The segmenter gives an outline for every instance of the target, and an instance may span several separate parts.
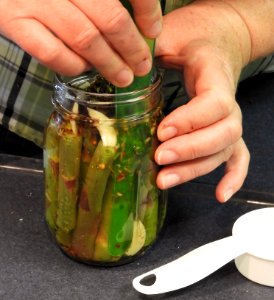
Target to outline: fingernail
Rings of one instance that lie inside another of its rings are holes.
[[[121,71],[117,74],[116,79],[116,81],[118,85],[123,87],[129,85],[133,80],[134,76],[132,72],[126,69],[125,69]]]
[[[179,158],[179,156],[176,152],[169,150],[163,150],[159,152],[157,156],[157,163],[161,165],[168,164],[176,162]]]
[[[152,64],[150,60],[148,59],[146,59],[144,60],[136,66],[134,72],[135,70],[135,74],[141,76],[147,74],[150,70],[152,66]]]
[[[164,128],[159,131],[159,137],[161,141],[163,141],[171,138],[175,136],[176,136],[178,131],[176,127],[170,126]]]
[[[165,190],[166,189],[172,187],[180,183],[180,176],[177,174],[167,174],[167,176],[166,174],[162,180],[162,184]]]
[[[162,30],[162,21],[157,21],[150,27],[149,32],[151,38],[155,38],[159,36]]]
[[[224,194],[224,202],[228,201],[232,196],[234,194],[234,190],[232,189],[228,189]]]

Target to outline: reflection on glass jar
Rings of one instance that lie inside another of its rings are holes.
[[[155,241],[163,224],[166,208],[166,200],[165,193],[157,188],[155,183],[158,167],[154,161],[154,153],[158,143],[156,132],[157,126],[162,117],[161,74],[156,72],[151,86],[145,90],[122,94],[111,94],[115,89],[101,78],[99,74],[90,73],[74,78],[63,78],[56,76],[53,99],[55,110],[51,116],[45,133],[44,148],[45,196],[45,209],[46,221],[57,243],[66,254],[75,259],[86,263],[104,265],[116,265],[127,262],[140,255]]]

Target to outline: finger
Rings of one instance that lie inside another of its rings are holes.
[[[95,25],[115,50],[130,67],[136,76],[142,76],[146,74],[150,71],[152,64],[152,58],[148,47],[144,39],[141,35],[129,13],[118,0],[90,1],[90,5],[87,5],[86,0],[73,0],[73,3],[82,10]]]
[[[62,1],[58,2],[54,1],[48,3],[48,9],[52,9],[56,17],[50,18],[37,6],[37,15],[39,16],[39,20],[54,32],[71,49],[82,57],[97,69],[104,77],[115,85],[123,87],[129,85],[133,79],[133,75],[132,71],[128,66],[104,39],[100,32],[88,18],[88,17],[69,1]]]
[[[193,42],[191,45],[187,46],[183,55],[173,56],[166,56],[164,59],[171,65],[179,67],[184,70],[184,80],[189,94],[192,98],[189,103],[168,115],[161,123],[158,129],[159,138],[163,141],[171,137],[178,129],[178,135],[186,133],[209,125],[229,115],[233,109],[235,104],[235,90],[234,77],[230,70],[221,57],[217,50],[207,47],[200,43]],[[177,129],[175,124],[181,124],[181,127]]]
[[[164,141],[173,137],[189,133],[193,131],[210,125],[224,118],[230,114],[235,107],[235,99],[230,95],[224,93],[217,90],[211,90],[205,92],[194,98],[189,102],[185,105],[180,106],[169,114],[164,119],[159,125],[157,133],[160,141]]]
[[[158,164],[161,165],[171,164],[184,161],[196,159],[196,158],[208,156],[218,152],[235,143],[242,136],[241,112],[237,109],[228,117],[212,125],[195,131],[189,134],[181,135],[166,141],[160,145],[155,152],[155,159]]]
[[[149,38],[157,38],[161,32],[162,30],[162,13],[160,3],[160,1],[158,0],[143,1],[135,0],[130,0],[131,3],[134,11],[134,17],[139,28],[144,35]]]
[[[81,57],[72,51],[50,32],[39,22],[33,19],[18,19],[14,24],[10,24],[9,30],[4,33],[13,40],[23,49],[41,63],[58,73],[60,73],[69,76],[77,75],[91,68],[90,64]]]
[[[200,158],[185,162],[171,165],[164,168],[158,173],[156,182],[158,187],[161,189],[166,189],[191,180],[198,177],[209,173],[215,169],[230,158],[233,152],[234,148],[235,147],[231,146],[217,153],[207,157]]]
[[[216,190],[216,198],[221,202],[225,202],[230,199],[232,195],[238,191],[241,187],[247,175],[250,159],[250,155],[248,150],[242,138],[234,147],[234,151],[232,155],[227,162],[226,167],[225,174],[221,180],[218,184]]]

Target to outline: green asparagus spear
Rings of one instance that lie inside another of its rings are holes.
[[[136,195],[135,174],[126,174],[118,173],[118,176],[126,176],[120,181],[116,182],[113,191],[114,203],[112,207],[111,218],[111,223],[109,231],[109,251],[112,256],[120,256],[124,254],[126,250],[129,246],[132,240],[133,231],[133,227]]]
[[[117,156],[113,166],[113,172],[115,180],[113,190],[114,204],[112,208],[112,213],[110,230],[109,235],[109,247],[111,255],[116,256],[123,255],[131,243],[133,232],[133,224],[135,216],[137,193],[138,177],[137,173],[142,157],[142,144],[134,143],[134,139],[137,133],[139,137],[138,130],[142,128],[138,125],[131,128],[127,128],[126,132],[120,131],[118,136],[119,146],[118,152],[120,156]]]
[[[113,147],[104,146],[102,141],[100,141],[95,151],[90,163],[83,186],[81,193],[80,200],[77,223],[73,238],[72,247],[73,251],[81,257],[89,258],[93,256],[95,239],[98,231],[102,216],[102,202],[111,168],[112,163],[115,152],[115,148]]]
[[[110,262],[115,261],[119,259],[119,256],[112,256],[109,250],[109,235],[111,223],[111,216],[114,202],[113,199],[113,178],[110,177],[107,185],[105,194],[104,195],[102,213],[102,221],[96,238],[95,245],[94,255],[93,259],[96,261]]]
[[[76,222],[76,211],[79,181],[79,177],[80,161],[81,153],[82,139],[80,135],[74,133],[70,123],[67,123],[67,127],[63,131],[60,137],[59,160],[60,158],[59,184],[58,189],[59,191],[58,196],[58,200],[57,219],[56,223],[59,229],[58,238],[64,236],[60,233],[68,234],[75,228]],[[67,238],[63,240],[65,241],[59,240],[60,243],[64,242],[67,243]]]
[[[83,184],[80,199],[77,224],[72,243],[72,250],[79,256],[83,258],[89,259],[93,256],[95,239],[98,231],[102,216],[102,201],[105,191],[113,160],[116,150],[116,143],[117,141],[116,132],[112,126],[112,124],[109,124],[109,119],[102,113],[89,108],[87,109],[90,116],[94,121],[102,139],[98,144],[90,162]]]
[[[146,230],[146,237],[145,246],[149,245],[155,240],[157,236],[158,214],[158,191],[155,186],[153,187],[152,187],[148,195],[145,212],[143,222],[144,226]]]
[[[133,81],[132,84],[127,87],[123,88],[116,87],[115,92],[118,95],[122,93],[127,93],[135,91],[139,91],[148,87],[151,83],[152,74],[152,70],[146,75],[141,77],[135,76]],[[132,110],[130,111],[135,110],[135,112],[142,112],[144,108],[144,103],[140,102],[136,103],[138,104],[133,104],[134,107],[126,106],[125,105],[121,106],[117,105],[116,110],[116,115],[119,119],[120,118],[129,114],[128,110],[130,109]],[[155,43],[155,39],[149,39],[145,37],[144,38],[150,50],[152,57],[154,57]],[[133,10],[131,5],[129,1],[127,0],[120,0],[120,1],[129,12],[133,19]]]
[[[120,131],[118,135],[118,140],[120,157],[115,161],[114,168],[115,183],[113,188],[114,192],[115,202],[112,208],[110,232],[109,233],[109,248],[111,255],[118,256],[123,255],[131,243],[132,239],[134,226],[133,224],[135,215],[137,191],[136,186],[138,179],[136,172],[140,163],[137,157],[136,160],[136,151],[142,151],[142,142],[144,137],[143,132],[143,126],[140,124],[130,130]],[[135,77],[133,82],[128,88],[116,88],[116,94],[138,90],[145,88],[151,83],[151,71],[148,75],[140,78]],[[117,118],[124,118],[128,113],[124,105],[120,105],[117,102],[116,111]],[[130,4],[127,0],[121,0],[122,3],[132,15],[132,8]],[[132,107],[134,110],[142,115],[143,104]],[[154,41],[148,41],[151,51],[154,52]],[[119,101],[119,96],[117,98]]]
[[[77,224],[73,234],[72,242],[71,247],[71,253],[75,256],[82,259],[87,260],[93,260],[94,240],[94,236],[97,234],[91,231],[95,224],[100,222],[100,219],[96,220],[96,216],[90,210],[85,198],[81,198],[79,203],[77,220]]]
[[[88,126],[84,126],[87,124],[84,124],[81,129],[82,139],[83,137],[82,148],[81,156],[80,173],[80,192],[82,189],[89,165],[98,143],[99,138],[97,133],[97,129],[91,128],[89,123]]]
[[[53,115],[48,125],[46,135],[44,147],[44,163],[45,185],[46,211],[46,220],[51,230],[55,231],[56,227],[55,224],[56,220],[56,216],[58,193],[58,187],[59,165],[59,145],[58,126],[56,123],[54,116]]]

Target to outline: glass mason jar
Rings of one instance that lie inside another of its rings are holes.
[[[97,73],[89,73],[73,78],[62,77],[57,74],[54,86],[54,93],[52,99],[55,109],[50,118],[45,132],[44,147],[45,201],[45,213],[47,224],[59,247],[68,255],[76,260],[91,264],[104,265],[113,265],[125,263],[142,254],[156,239],[163,224],[166,210],[166,194],[155,186],[158,167],[154,161],[154,151],[158,144],[156,133],[157,126],[162,117],[162,98],[161,89],[162,75],[157,70],[150,87],[139,91],[121,94],[109,93],[115,88],[108,84]]]

